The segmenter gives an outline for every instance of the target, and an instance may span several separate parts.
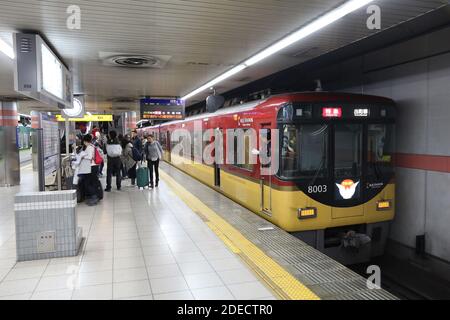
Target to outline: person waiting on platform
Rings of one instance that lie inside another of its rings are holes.
[[[131,142],[130,137],[129,135],[125,135],[122,140],[121,147],[122,145],[122,155],[121,157],[123,166],[128,175],[128,176],[131,180],[131,186],[135,186],[136,174],[136,168],[137,162],[133,157],[133,145]]]
[[[106,178],[107,183],[105,191],[110,192],[111,191],[112,177],[113,173],[116,177],[116,184],[117,190],[121,190],[121,169],[122,161],[121,163],[122,148],[118,139],[116,131],[113,130],[109,132],[108,139],[106,143],[107,163],[107,180]]]
[[[83,189],[86,200],[87,205],[91,206],[96,205],[103,195],[98,192],[99,186],[102,192],[101,184],[98,178],[98,166],[95,162],[95,147],[92,143],[92,137],[89,133],[83,137],[83,149],[84,153],[81,157],[81,160],[79,170],[79,174],[82,178]]]
[[[155,173],[155,186],[158,187],[159,179],[159,160],[162,159],[163,150],[159,141],[155,140],[153,134],[149,134],[147,137],[147,142],[144,149],[147,161],[148,168],[150,173],[150,183],[148,187],[153,188],[154,184],[153,183],[153,169]]]
[[[93,135],[92,145],[93,144],[100,152],[101,150],[102,155],[102,157],[105,151],[102,135],[100,132],[101,131],[96,131],[95,135]],[[98,173],[99,177],[103,176],[103,174],[104,160],[99,166],[99,171]]]
[[[121,170],[122,176],[122,180],[126,179],[128,178],[127,171],[122,161]],[[121,147],[122,145],[123,147],[124,137],[122,133],[119,133],[118,135],[118,139],[121,145]]]
[[[131,133],[131,141],[133,145],[134,149],[135,147],[142,156],[144,152],[143,149],[143,144],[141,139],[138,134],[136,130],[133,130]]]

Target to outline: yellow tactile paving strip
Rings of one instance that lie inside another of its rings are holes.
[[[205,222],[232,251],[240,256],[267,284],[281,299],[302,300],[319,300],[320,298],[294,277],[275,261],[245,237],[236,229],[216,213],[167,174],[161,171],[160,173],[161,177],[182,200],[195,212],[205,220]]]

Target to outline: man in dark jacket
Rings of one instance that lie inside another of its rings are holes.
[[[141,139],[138,135],[138,134],[136,130],[133,130],[131,133],[131,141],[133,145],[133,147],[137,149],[139,152],[139,154],[143,155],[144,153],[142,140]]]

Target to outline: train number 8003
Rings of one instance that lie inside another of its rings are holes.
[[[308,193],[326,193],[327,191],[327,185],[316,185],[312,186],[308,186]]]

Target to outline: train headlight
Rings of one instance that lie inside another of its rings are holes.
[[[299,208],[298,211],[298,219],[306,219],[313,218],[317,217],[317,208],[312,207],[308,207],[306,208]]]
[[[377,209],[378,211],[389,210],[391,207],[391,200],[381,200],[383,201],[378,201],[377,204]]]

